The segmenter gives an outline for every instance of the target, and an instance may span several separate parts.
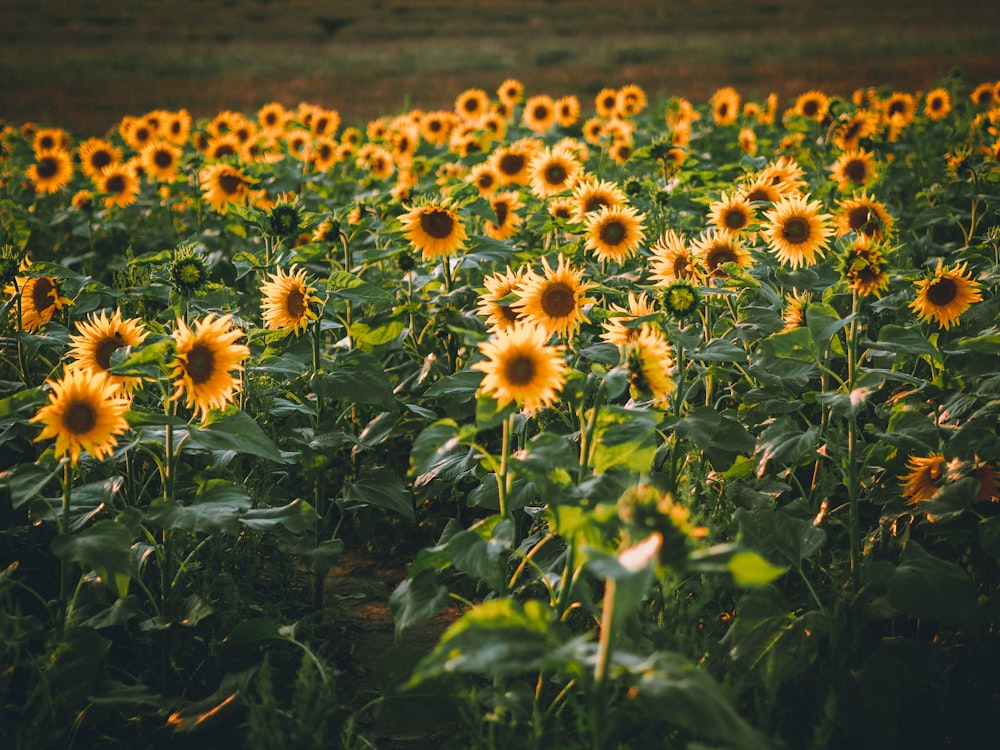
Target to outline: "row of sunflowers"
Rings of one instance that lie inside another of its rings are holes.
[[[863,88],[844,98],[812,89],[788,103],[747,100],[727,86],[699,105],[679,96],[652,101],[638,85],[602,89],[586,104],[574,95],[529,94],[518,79],[460,93],[451,109],[417,110],[347,127],[336,110],[305,102],[195,120],[185,109],[128,116],[105,134],[77,140],[61,127],[8,123],[0,133],[2,340],[0,391],[4,552],[5,727],[19,702],[39,709],[11,734],[19,743],[123,733],[104,707],[138,733],[163,724],[212,739],[205,726],[235,722],[253,743],[303,730],[268,711],[266,659],[241,651],[243,671],[202,645],[293,643],[309,657],[298,670],[321,675],[326,735],[354,747],[403,707],[465,717],[460,747],[550,746],[554,736],[596,748],[710,741],[737,747],[935,739],[981,746],[1000,603],[1000,436],[997,432],[1000,84],[949,79],[926,93]],[[323,638],[326,580],[348,545],[407,560],[406,576],[390,597],[399,663],[374,697],[350,689],[322,664],[340,653]],[[457,607],[455,623],[419,659],[406,650],[406,633]],[[311,580],[312,594],[261,592],[253,582],[278,575]],[[947,693],[947,672],[962,673],[969,690]],[[312,640],[276,624],[307,623]],[[885,697],[858,707],[857,688]],[[905,704],[919,704],[921,720],[904,719]],[[920,680],[895,679],[904,661]]]

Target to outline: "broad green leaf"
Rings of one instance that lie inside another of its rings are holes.
[[[569,471],[578,461],[578,450],[566,437],[553,432],[541,432],[529,440],[526,450],[518,453],[513,459],[511,465],[516,476],[528,478],[541,491],[548,495],[559,492],[573,481]]]
[[[484,375],[481,371],[466,369],[442,378],[434,383],[423,393],[428,398],[443,397],[458,403],[464,403],[474,398]]]
[[[397,320],[389,320],[376,325],[370,325],[363,321],[355,321],[350,328],[350,334],[354,347],[360,347],[349,351],[356,352],[372,349],[396,341],[405,330],[404,322]]]
[[[52,551],[63,560],[79,563],[84,569],[100,571],[105,575],[129,575],[131,560],[130,552],[134,537],[132,530],[123,524],[110,520],[102,520],[81,532],[73,534],[60,534],[52,540]]]
[[[160,498],[152,502],[147,513],[148,520],[165,529],[182,529],[199,533],[210,534],[216,533],[233,534],[238,532],[240,514],[250,508],[251,504],[250,496],[243,487],[222,479],[210,479],[199,486],[194,503],[187,505]]]
[[[22,420],[31,416],[42,406],[48,402],[49,398],[47,393],[41,388],[31,388],[20,391],[0,400],[0,423],[11,419]]]
[[[414,576],[405,580],[394,590],[389,599],[389,606],[395,620],[395,631],[397,640],[406,628],[423,623],[435,615],[449,599],[449,593],[446,587],[437,583],[436,575],[432,570],[424,569]]]
[[[767,584],[784,574],[786,569],[773,565],[760,555],[752,551],[739,551],[730,558],[728,568],[737,586],[746,587],[754,587]]]
[[[826,532],[820,527],[814,526],[809,520],[794,517],[779,509],[764,508],[751,510],[739,507],[733,515],[733,521],[739,528],[738,541],[745,547],[763,554],[768,560],[779,566],[801,567],[802,561],[817,553],[826,542]]]
[[[807,458],[815,458],[815,452],[818,446],[819,428],[816,424],[804,430],[789,417],[783,416],[777,419],[761,433],[755,453],[758,463],[757,476],[763,476],[769,463],[774,462],[788,466],[795,466]]]
[[[841,391],[817,394],[815,398],[819,402],[829,405],[834,414],[851,420],[858,415],[868,402],[879,390],[884,381],[881,375],[869,372],[865,372],[859,377],[856,385],[849,393]]]
[[[0,473],[0,486],[5,486],[10,493],[13,508],[19,508],[45,492],[46,488],[57,479],[62,471],[62,467],[59,463],[46,467],[31,463],[24,463]]]
[[[880,327],[878,341],[864,340],[863,345],[872,349],[877,350],[908,354],[916,356],[926,355],[931,356],[937,363],[943,361],[941,351],[927,339],[916,326],[907,327],[891,324]]]
[[[967,627],[974,623],[976,610],[976,591],[970,576],[956,564],[932,555],[911,539],[907,544],[893,575],[888,584],[888,599],[894,608],[909,616],[933,621],[948,626]]]
[[[373,467],[365,470],[361,478],[345,485],[343,495],[346,507],[371,506],[382,508],[399,514],[413,523],[416,519],[412,494],[398,477],[385,467]]]
[[[805,313],[806,324],[812,336],[813,341],[819,344],[821,349],[825,350],[829,346],[835,353],[844,354],[839,338],[834,338],[839,331],[849,324],[852,318],[850,314],[842,319],[833,307],[826,303],[810,303],[807,307]]]
[[[143,346],[137,350],[127,347],[119,348],[111,354],[109,371],[113,374],[120,376],[156,379],[162,374],[165,364],[172,358],[174,351],[174,341],[169,338],[164,338],[159,341]]]
[[[338,354],[326,373],[317,376],[314,382],[317,393],[323,398],[343,404],[356,404],[376,407],[382,410],[395,410],[398,406],[393,393],[391,385],[380,360],[372,354],[361,350],[353,349]]]
[[[390,304],[396,300],[391,292],[368,283],[351,273],[342,270],[333,272],[326,281],[326,288],[336,296],[357,304],[366,303],[379,303]]]
[[[249,414],[241,410],[232,407],[224,412],[211,412],[207,423],[201,427],[193,425],[188,427],[189,438],[187,444],[188,448],[212,451],[229,451],[256,456],[280,463],[287,463],[291,460],[285,457]]]
[[[592,465],[595,473],[605,473],[614,468],[623,468],[638,473],[649,472],[655,455],[657,446],[656,424],[658,420],[655,414],[647,410],[613,406],[605,406],[596,419],[595,442]]]
[[[294,534],[300,534],[313,530],[318,516],[313,507],[307,502],[297,499],[281,507],[253,508],[241,513],[239,517],[241,522],[252,528],[259,529],[267,529],[274,528],[279,526]]]

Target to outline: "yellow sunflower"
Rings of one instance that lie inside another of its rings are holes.
[[[451,134],[458,122],[457,116],[452,112],[444,110],[427,112],[420,122],[420,133],[423,140],[436,146],[442,146],[448,142]]]
[[[588,215],[585,221],[585,247],[593,252],[600,262],[614,261],[620,264],[634,255],[645,236],[643,224],[646,217],[631,206],[601,206],[597,212]]]
[[[556,124],[556,114],[555,103],[552,97],[546,94],[541,94],[530,97],[525,103],[522,118],[523,125],[537,135],[541,135],[551,129]]]
[[[798,192],[804,188],[807,184],[804,178],[805,172],[795,159],[789,156],[782,156],[761,170],[757,175],[758,180],[769,183],[780,195],[787,195]]]
[[[829,169],[832,179],[837,182],[839,189],[843,191],[855,186],[860,186],[868,184],[875,180],[878,175],[875,165],[874,154],[862,148],[842,153]]]
[[[201,414],[202,421],[206,420],[212,409],[222,409],[231,402],[242,386],[240,379],[231,373],[243,371],[242,361],[250,354],[249,347],[235,342],[244,335],[240,329],[232,325],[232,315],[218,316],[211,312],[204,318],[195,322],[192,329],[181,319],[177,319],[177,327],[173,334],[176,347],[176,356],[171,365],[176,391],[173,398],[185,397],[186,405],[194,409],[195,416]]]
[[[982,297],[979,284],[967,272],[967,263],[962,263],[952,268],[943,268],[943,261],[939,260],[935,273],[930,277],[917,282],[917,295],[909,305],[922,321],[936,320],[940,326],[947,330],[958,321],[959,317],[975,302],[981,301]]]
[[[81,170],[87,177],[92,179],[99,175],[104,167],[121,162],[122,158],[121,149],[104,139],[93,137],[81,142],[76,150],[80,163]]]
[[[693,254],[684,236],[677,233],[671,229],[667,229],[656,241],[651,248],[650,264],[651,278],[658,286],[667,285],[679,279],[700,281],[701,273],[698,267],[698,260]]]
[[[287,124],[292,119],[293,114],[286,109],[284,105],[279,102],[273,101],[262,106],[257,113],[257,121],[261,128],[266,134],[273,135],[278,135],[284,131]]]
[[[315,289],[306,282],[306,270],[293,266],[288,273],[279,267],[269,280],[261,285],[262,301],[262,315],[265,327],[274,330],[286,329],[300,331],[305,330],[311,320],[316,320],[320,314],[312,305],[319,304],[319,299],[315,293]]]
[[[835,215],[837,236],[842,236],[851,232],[861,235],[879,243],[892,235],[894,220],[884,205],[867,194],[867,190],[863,190],[860,195],[855,194],[851,199],[836,202],[840,209]]]
[[[523,139],[505,147],[501,146],[493,151],[486,161],[494,166],[504,185],[516,185],[527,184],[530,178],[530,167],[531,161],[541,148],[532,141]]]
[[[172,181],[176,175],[182,154],[181,148],[177,145],[165,140],[149,142],[143,149],[140,155],[141,163],[146,173],[156,180],[166,182]]]
[[[548,200],[548,214],[558,222],[563,223],[575,222],[577,213],[578,206],[572,197],[568,196],[555,196]]]
[[[719,199],[712,202],[709,206],[708,221],[721,231],[733,234],[742,232],[756,221],[755,211],[744,194],[735,191],[731,193],[723,193]]]
[[[178,145],[183,145],[189,140],[192,119],[190,113],[184,108],[177,110],[164,112],[164,121],[161,130],[164,137],[168,140]]]
[[[490,106],[490,100],[488,95],[484,90],[477,88],[470,88],[459,94],[455,101],[454,110],[458,117],[467,122],[477,120],[489,110]]]
[[[664,334],[650,326],[642,326],[626,348],[630,372],[630,391],[633,399],[638,400],[647,398],[655,404],[661,404],[667,401],[676,384],[672,376],[674,371],[674,360],[671,348]]]
[[[924,457],[912,456],[907,463],[908,473],[899,477],[903,484],[902,495],[911,504],[915,504],[933,497],[939,489],[939,481],[945,476],[946,462],[942,453],[936,452]]]
[[[104,195],[103,200],[105,208],[130,206],[136,202],[141,187],[139,178],[134,169],[129,163],[113,164],[104,167],[94,181],[97,188]]]
[[[21,319],[21,327],[26,331],[31,332],[35,331],[53,319],[57,311],[62,309],[70,301],[61,296],[55,277],[47,276],[18,278],[18,287],[20,291]]]
[[[633,292],[628,292],[627,307],[623,307],[612,303],[609,309],[610,318],[602,323],[603,331],[600,338],[605,341],[616,346],[626,346],[632,343],[649,324],[645,323],[633,327],[627,324],[635,319],[656,314],[658,311],[654,303],[644,293],[637,295]]]
[[[733,87],[727,86],[719,89],[711,96],[710,103],[715,124],[719,127],[735,123],[740,113],[741,96]]]
[[[39,193],[52,194],[57,192],[69,183],[73,175],[73,162],[69,153],[61,149],[50,149],[52,150],[38,152],[35,156],[36,161],[25,170],[26,177],[31,181],[35,191]]]
[[[873,295],[880,298],[882,292],[888,288],[889,278],[886,269],[886,262],[881,250],[881,246],[873,243],[864,235],[860,235],[842,256],[843,273],[851,289],[861,296],[868,296]]]
[[[448,201],[444,200],[416,206],[401,217],[404,233],[415,249],[421,252],[425,260],[455,255],[462,246],[467,236],[465,228],[455,209]]]
[[[481,196],[488,196],[497,190],[501,183],[501,178],[494,165],[488,162],[480,162],[471,168],[466,178],[466,181],[476,186]]]
[[[616,116],[618,104],[618,90],[606,87],[601,89],[595,97],[594,103],[597,116],[604,119],[609,119]]]
[[[604,207],[612,208],[625,206],[627,200],[623,191],[616,183],[591,176],[584,176],[579,179],[573,189],[572,194],[573,199],[576,203],[576,209],[574,217],[575,221],[585,221],[588,214],[595,212]]]
[[[914,118],[916,111],[916,101],[913,95],[907,92],[895,92],[883,103],[885,119],[894,123],[898,128],[909,124]]]
[[[582,280],[583,270],[573,268],[560,253],[555,269],[551,267],[546,258],[542,259],[544,271],[540,274],[530,270],[517,292],[521,298],[511,304],[515,311],[547,331],[568,337],[586,318],[583,309],[585,305],[593,303],[594,299],[586,297],[585,293],[595,285]]]
[[[878,131],[879,119],[877,114],[867,109],[857,109],[849,116],[844,116],[834,129],[832,141],[842,152],[858,150],[861,139],[871,137]]]
[[[493,239],[504,240],[512,236],[524,221],[519,211],[526,206],[520,199],[519,193],[515,191],[502,191],[494,194],[489,200],[496,215],[496,221],[487,221],[484,230],[485,234]]]
[[[752,256],[742,246],[741,242],[733,235],[710,227],[691,243],[691,252],[706,275],[715,278],[728,278],[728,272],[722,267],[727,263],[735,263],[744,268],[751,268],[753,261]]]
[[[241,169],[231,164],[223,163],[216,163],[203,168],[200,173],[201,187],[204,198],[216,211],[223,214],[227,213],[229,204],[241,205],[247,202],[249,195],[250,180]]]
[[[524,91],[524,85],[519,79],[508,78],[502,82],[498,88],[496,93],[499,100],[511,109],[521,101]]]
[[[809,201],[809,195],[799,194],[783,198],[765,213],[767,224],[761,234],[780,262],[785,263],[795,268],[816,263],[823,255],[829,244],[829,238],[833,231],[833,220],[829,214],[821,213],[820,201]]]
[[[68,454],[73,465],[78,464],[81,452],[85,449],[95,460],[102,460],[111,455],[118,442],[116,438],[130,428],[124,416],[129,407],[129,401],[121,396],[119,386],[102,373],[68,367],[61,379],[46,381],[51,389],[48,404],[42,406],[30,422],[40,422],[45,426],[35,441],[56,437],[55,454],[60,457]]]
[[[748,204],[775,204],[782,198],[783,192],[777,188],[767,176],[759,176],[741,189],[741,193]]]
[[[970,94],[970,99],[976,108],[983,107],[990,107],[995,103],[994,88],[993,84],[989,83],[982,83],[975,87]]]
[[[648,103],[648,98],[644,90],[638,84],[626,84],[617,91],[616,114],[620,117],[628,118],[639,114],[645,109]]]
[[[809,291],[800,292],[794,291],[785,295],[785,304],[782,312],[782,316],[784,327],[786,331],[805,326],[805,310],[811,298]]]
[[[120,310],[115,310],[109,318],[104,310],[100,314],[92,313],[85,322],[77,323],[78,334],[70,336],[71,345],[68,354],[73,358],[72,367],[100,374],[108,375],[110,381],[119,386],[124,393],[130,393],[142,384],[141,378],[135,378],[113,375],[109,372],[112,354],[117,350],[124,347],[132,347],[141,345],[148,335],[143,322],[138,319],[123,319]]]
[[[509,298],[514,295],[524,280],[524,270],[519,268],[514,272],[508,267],[505,273],[496,273],[484,277],[485,293],[480,295],[477,308],[480,315],[486,316],[488,325],[491,330],[504,330],[510,328],[523,317],[512,307]]]
[[[583,172],[582,165],[573,151],[563,145],[552,148],[545,148],[535,155],[529,166],[529,178],[531,190],[536,197],[545,198],[572,189],[577,179]]]
[[[828,96],[823,92],[816,90],[810,90],[798,96],[790,112],[813,120],[817,122],[822,123],[828,113],[830,101]]]
[[[70,140],[69,136],[63,128],[39,128],[34,134],[32,140],[32,149],[37,154],[44,152],[55,150],[67,150],[70,144]]]
[[[571,127],[575,125],[580,116],[581,106],[578,98],[574,95],[567,95],[556,99],[554,104],[556,121],[559,126],[565,128]]]
[[[474,363],[471,367],[484,373],[480,388],[482,393],[492,395],[502,407],[513,402],[530,415],[556,401],[565,381],[567,367],[564,357],[564,347],[548,345],[549,332],[545,328],[526,322],[518,322],[508,329],[498,329],[490,339],[478,345],[486,359]]]
[[[924,104],[923,112],[930,120],[940,120],[947,116],[951,109],[951,100],[949,92],[945,89],[941,88],[936,88],[926,94]]]

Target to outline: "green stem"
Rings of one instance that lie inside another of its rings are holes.
[[[593,703],[591,715],[591,736],[593,750],[603,750],[606,731],[606,677],[612,649],[614,606],[616,591],[616,579],[608,578],[605,582],[605,587],[597,654],[594,670],[594,678]]]
[[[860,560],[861,556],[860,533],[858,450],[857,422],[854,416],[848,417],[846,481],[849,505],[849,523],[850,567],[856,590],[860,582]],[[858,294],[854,291],[852,305],[852,316],[848,336],[847,364],[848,368],[847,387],[848,393],[853,392],[856,382],[857,354],[859,330],[858,325]]]
[[[71,462],[68,457],[63,457],[62,491],[62,510],[59,523],[59,533],[65,535],[69,533],[71,517],[70,513],[71,507],[72,483]],[[64,558],[60,558],[60,577],[59,612],[58,623],[61,631],[66,625],[69,581],[71,570],[71,563]]]
[[[496,476],[499,504],[499,513],[505,520],[508,516],[507,501],[512,484],[512,479],[508,467],[513,429],[513,423],[517,412],[513,412],[504,419],[502,430],[502,436],[500,462]]]

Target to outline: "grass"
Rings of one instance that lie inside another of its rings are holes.
[[[72,3],[46,0],[5,4],[0,25],[0,119],[64,126],[77,136],[103,134],[123,117],[163,107],[187,107],[196,117],[211,116],[224,109],[253,110],[274,99],[290,107],[304,100],[339,110],[346,122],[357,124],[411,106],[450,108],[456,92],[476,85],[492,91],[507,76],[521,78],[532,91],[592,97],[601,87],[637,83],[653,95],[680,95],[705,100],[720,85],[737,85],[750,97],[774,91],[786,99],[812,87],[843,96],[863,85],[887,85],[906,90],[925,90],[955,69],[974,81],[1000,77],[1000,55],[993,36],[1000,14],[992,0],[968,0],[957,13],[933,1],[872,3],[862,0],[827,2],[633,0],[615,4],[593,0],[502,0],[491,2],[377,0],[363,3],[339,0],[318,6],[309,0],[214,0],[167,3],[139,0],[109,8],[96,0]]]

